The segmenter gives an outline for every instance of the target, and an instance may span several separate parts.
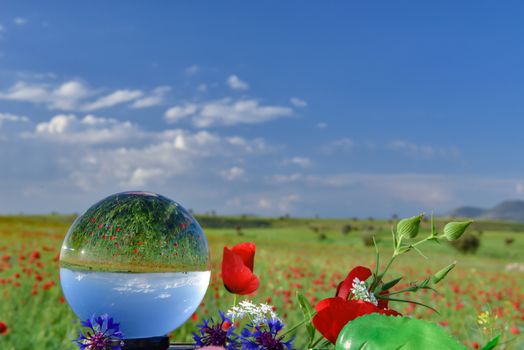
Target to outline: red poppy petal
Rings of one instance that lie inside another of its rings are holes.
[[[321,300],[316,307],[317,312],[313,319],[313,323],[316,329],[325,337],[333,343],[335,343],[342,328],[350,321],[360,316],[370,313],[377,312],[377,308],[373,304],[362,301],[347,301],[341,298],[334,297]]]
[[[252,272],[244,263],[241,257],[226,247],[224,247],[222,266],[222,278],[225,286],[230,292],[242,295],[249,294],[258,289],[259,283],[258,277],[252,273]]]
[[[401,316],[403,315],[395,310],[389,309],[378,310],[379,313],[384,314],[390,316]]]
[[[336,344],[336,341],[340,332],[348,322],[358,317],[368,314],[377,312],[389,315],[401,315],[394,310],[388,310],[380,309],[372,303],[360,300],[352,300],[348,301],[338,297],[334,297],[321,300],[316,306],[317,313],[313,318],[313,323],[316,329],[327,339]]]
[[[330,307],[332,304],[332,303],[336,302],[336,298],[332,297],[334,298],[329,298],[323,299],[318,302],[315,307],[316,311],[319,312],[326,308]]]
[[[253,271],[254,263],[254,258],[256,249],[256,245],[254,243],[248,242],[247,242],[235,245],[232,249],[233,252],[239,255],[242,259],[245,265],[252,271]]]
[[[373,274],[369,268],[362,266],[357,266],[350,271],[344,281],[341,282],[337,288],[336,296],[346,300],[349,296],[354,279],[357,278],[362,281],[366,280]]]
[[[352,317],[352,309],[349,308],[346,301],[340,298],[335,297],[321,300],[316,307],[317,312],[312,320],[314,326],[323,336],[331,342],[335,344],[339,333],[344,326]]]

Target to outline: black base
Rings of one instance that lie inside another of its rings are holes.
[[[166,336],[160,336],[158,337],[144,338],[128,339],[124,339],[124,345],[122,346],[122,350],[167,350],[169,347],[169,338]]]

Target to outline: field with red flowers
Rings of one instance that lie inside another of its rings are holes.
[[[357,265],[374,266],[375,250],[369,243],[369,232],[377,237],[383,260],[391,254],[390,228],[394,224],[388,221],[370,220],[266,219],[205,217],[199,218],[210,244],[213,262],[212,282],[201,307],[188,323],[171,335],[172,341],[189,341],[195,326],[204,318],[217,317],[217,309],[226,310],[233,304],[233,296],[224,289],[219,275],[222,246],[248,241],[257,243],[254,271],[260,277],[260,287],[251,299],[272,304],[281,318],[291,326],[301,321],[302,316],[295,298],[297,290],[308,297],[312,304],[335,293],[335,288],[351,268]],[[390,277],[406,275],[406,283],[423,279],[452,262],[457,260],[457,266],[439,287],[440,295],[426,290],[413,296],[413,300],[419,300],[439,310],[439,314],[418,306],[392,303],[391,307],[406,315],[411,315],[438,323],[471,349],[483,344],[494,335],[502,334],[502,349],[524,349],[524,275],[524,225],[486,222],[472,224],[469,230],[480,239],[480,246],[475,253],[463,254],[447,243],[439,244],[429,243],[421,248],[429,259],[425,259],[414,252],[407,253],[391,270]],[[58,259],[60,246],[73,216],[0,217],[0,349],[73,349],[77,347],[71,342],[78,334],[78,322],[62,296],[58,274]],[[305,346],[304,333],[298,333],[295,345],[300,348]],[[427,221],[423,226],[423,235],[428,225]]]

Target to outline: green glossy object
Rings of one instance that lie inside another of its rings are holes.
[[[375,313],[356,318],[345,326],[340,333],[335,348],[337,350],[372,350],[376,349],[383,350],[395,349],[410,350],[440,350],[444,349],[449,350],[462,350],[467,349],[459,343],[439,326],[435,324],[413,318],[389,316]]]

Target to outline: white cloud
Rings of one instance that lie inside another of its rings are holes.
[[[24,78],[32,80],[38,80],[38,82],[29,82],[22,80],[17,82],[4,92],[0,91],[0,99],[18,101],[44,105],[51,110],[74,111],[92,111],[115,106],[128,102],[133,102],[131,108],[144,108],[162,104],[166,95],[171,89],[169,86],[159,86],[146,95],[143,91],[135,89],[119,89],[102,96],[99,94],[105,89],[93,89],[81,81],[77,80],[71,80],[58,84],[54,81],[45,83],[41,81],[56,79],[55,75],[50,73],[42,74],[36,74],[20,73]],[[89,101],[93,98],[97,98],[93,101]]]
[[[256,203],[259,208],[264,210],[271,209],[272,205],[271,201],[269,199],[265,198],[260,198]]]
[[[250,147],[243,145],[235,145],[219,135],[205,131],[201,131],[194,133],[180,129],[174,129],[148,135],[145,145],[133,147],[103,148],[90,148],[85,156],[71,166],[74,182],[82,188],[90,191],[99,186],[114,184],[121,186],[143,186],[156,183],[160,184],[176,176],[187,175],[191,177],[208,174],[217,173],[222,176],[226,175],[233,179],[241,177],[243,170],[230,168],[227,173],[221,174],[219,168],[224,159],[228,159],[234,155],[250,154]],[[245,143],[250,144],[255,143],[254,139]],[[208,176],[206,181],[210,181]]]
[[[80,82],[76,81],[70,81],[61,85],[53,91],[49,100],[50,106],[51,109],[72,110],[76,108],[79,101],[88,97],[93,94],[85,85]]]
[[[47,134],[51,135],[56,134],[64,134],[71,124],[77,120],[76,116],[71,114],[69,115],[57,115],[52,118],[49,122],[39,123],[36,128],[36,134]]]
[[[114,119],[97,117],[93,115],[87,115],[80,119],[74,114],[60,114],[54,116],[47,122],[38,123],[34,131],[22,133],[22,137],[29,139],[41,139],[59,143],[70,144],[97,144],[116,143],[131,139],[135,140],[146,135],[130,122],[122,122]]]
[[[184,71],[186,75],[194,75],[200,72],[201,70],[200,66],[199,66],[195,64],[185,69],[185,71]]]
[[[46,84],[34,83],[29,83],[22,81],[17,82],[5,92],[0,92],[0,99],[19,101],[46,105],[49,109],[72,110],[78,108],[79,102],[86,98],[91,96],[94,92],[80,81],[74,80],[70,80],[60,85],[53,87]]]
[[[226,82],[227,82],[227,84],[231,89],[241,91],[247,90],[249,89],[249,85],[245,82],[241,80],[240,79],[239,77],[235,75],[230,75],[232,76],[229,76]]]
[[[21,17],[17,17],[15,18],[14,18],[13,22],[17,25],[24,25],[28,23],[28,20],[25,18]]]
[[[163,104],[165,99],[165,95],[171,91],[171,87],[167,86],[159,86],[152,91],[149,95],[145,96],[134,101],[131,107],[137,109],[150,107],[157,106]]]
[[[290,107],[276,106],[268,106],[260,105],[258,101],[253,99],[247,99],[235,100],[228,98],[220,100],[206,102],[198,104],[189,104],[172,107],[165,112],[165,119],[169,122],[176,122],[185,118],[191,117],[193,125],[200,128],[205,128],[216,125],[229,126],[240,124],[253,124],[265,122],[282,117],[293,115],[293,111]]]
[[[300,181],[304,179],[303,175],[299,173],[292,173],[294,174],[287,175],[277,174],[270,177],[269,180],[270,183],[278,183],[278,184],[295,182]]]
[[[137,167],[133,172],[128,182],[128,186],[143,186],[155,180],[159,180],[163,178],[164,171],[159,168],[147,168]]]
[[[197,110],[197,106],[194,104],[185,104],[187,105],[180,106],[176,106],[171,108],[166,111],[164,116],[167,121],[172,123],[177,122],[187,117],[191,116],[195,114]]]
[[[289,164],[296,165],[300,167],[305,168],[309,167],[311,164],[312,163],[310,159],[306,157],[302,157],[296,156],[289,159],[287,159],[283,162],[286,164]]]
[[[34,85],[28,84],[24,82],[17,82],[14,86],[9,89],[7,93],[1,93],[0,98],[4,99],[13,100],[25,101],[38,103],[49,102],[51,95],[47,88],[44,86]]]
[[[204,83],[203,83],[199,85],[198,84],[197,90],[200,92],[206,92],[208,89],[208,85]]]
[[[108,95],[101,97],[97,100],[83,106],[82,109],[87,111],[91,111],[99,109],[111,107],[116,105],[135,100],[143,96],[143,92],[139,90],[133,90],[121,89],[123,90],[118,90]]]
[[[6,30],[5,26],[4,26],[0,24],[0,33],[5,31]]]
[[[0,127],[2,126],[3,122],[28,122],[29,120],[30,119],[25,116],[21,116],[8,113],[0,113]]]
[[[348,138],[341,138],[343,139],[338,139],[330,142],[321,148],[322,153],[331,154],[339,152],[347,152],[352,150],[354,146],[354,143],[352,139]]]
[[[524,183],[520,183],[520,182],[515,185],[515,190],[516,194],[520,195],[523,194],[524,194]]]
[[[301,196],[296,194],[290,194],[281,197],[278,199],[277,206],[281,213],[287,213],[293,210],[294,208],[294,203],[298,202],[301,200]]]
[[[232,125],[245,123],[249,124],[267,121],[283,115],[287,115],[291,114],[291,110],[285,107],[265,106],[260,106],[257,100],[244,100],[234,101],[230,99],[224,99],[219,101],[209,102],[203,105],[199,114],[194,121],[195,125],[199,127],[208,127],[215,124],[222,125]]]
[[[317,128],[322,129],[324,129],[328,127],[328,124],[324,122],[317,123]]]
[[[242,194],[229,199],[225,202],[225,206],[233,208],[238,212],[239,210],[243,213],[255,213],[267,215],[279,215],[288,214],[295,210],[296,204],[302,200],[302,197],[294,193],[281,193],[277,191],[273,191],[269,193],[252,193]]]
[[[290,100],[291,104],[296,107],[306,107],[308,105],[307,101],[301,99],[296,97],[292,97]]]
[[[236,166],[220,171],[221,176],[225,178],[226,180],[231,181],[236,180],[243,177],[245,173],[245,171],[243,168]]]
[[[235,101],[227,98],[217,101],[208,102],[201,106],[201,110],[194,119],[195,126],[200,127],[208,127],[214,125],[254,124],[269,121],[278,118],[292,115],[293,111],[289,107],[275,106],[266,106],[260,105],[258,101],[253,99],[247,99]]]
[[[417,157],[422,158],[431,158],[436,156],[457,158],[460,154],[460,151],[454,147],[445,148],[441,147],[435,147],[427,145],[421,145],[405,140],[395,140],[389,143],[389,148],[391,149],[400,151],[408,155]]]

